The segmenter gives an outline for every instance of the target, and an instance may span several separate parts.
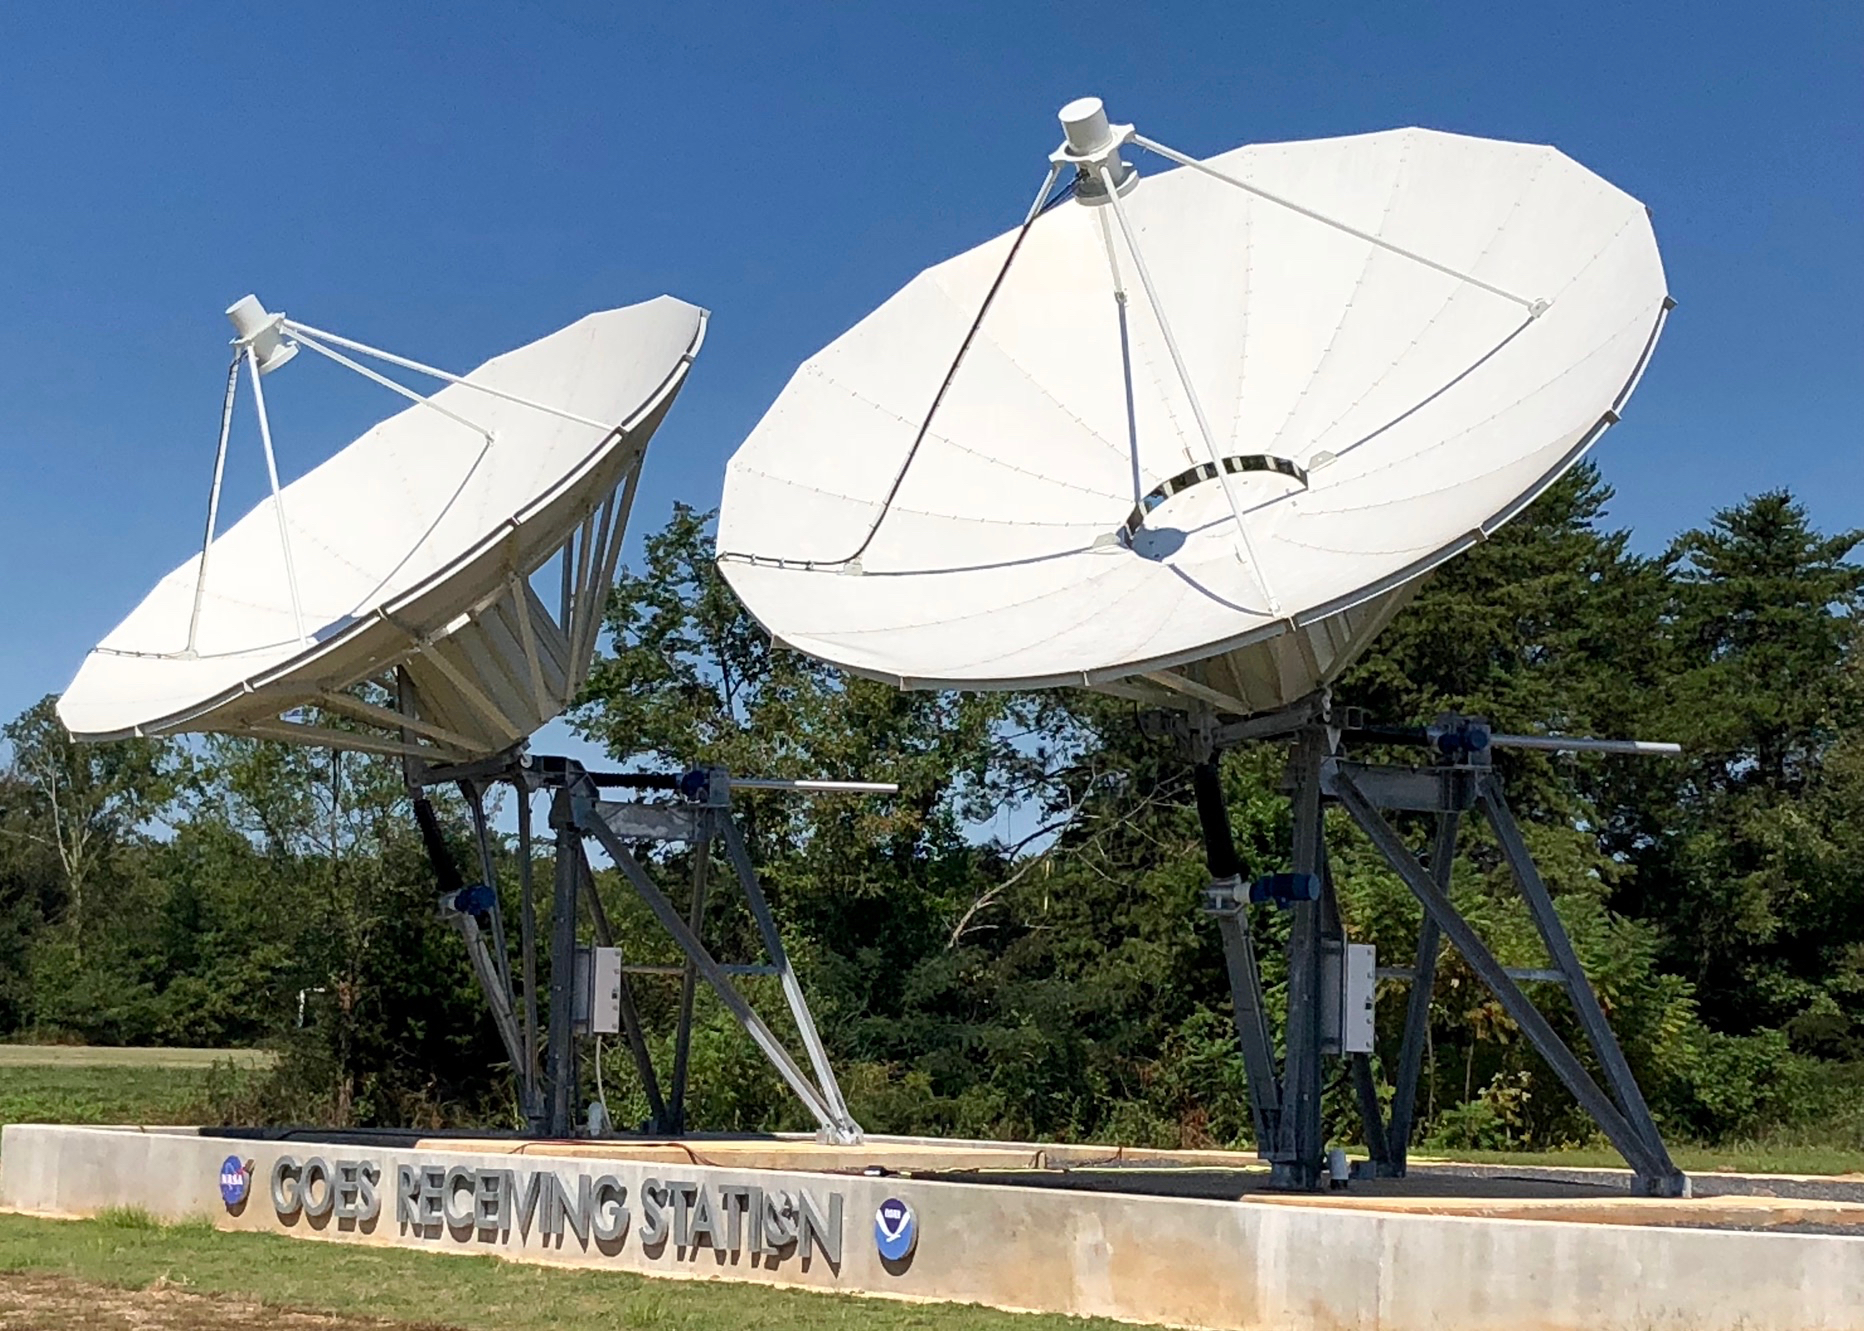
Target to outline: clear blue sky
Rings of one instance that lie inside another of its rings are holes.
[[[248,290],[308,321],[460,369],[597,308],[670,292],[714,310],[712,332],[689,386],[651,451],[634,534],[659,524],[674,499],[714,504],[726,459],[797,364],[923,267],[1018,221],[1057,137],[1055,109],[1089,92],[1154,136],[1192,152],[1411,124],[1556,145],[1651,205],[1678,309],[1630,412],[1597,455],[1644,550],[1755,490],[1791,486],[1825,527],[1864,525],[1864,4],[1031,4],[982,4],[358,5],[89,4],[0,6],[0,610],[0,717],[67,683],[83,652],[198,542],[227,349],[222,307]],[[271,379],[282,464],[298,474],[393,403],[321,366]],[[235,510],[256,499],[262,474],[249,433],[234,456]]]

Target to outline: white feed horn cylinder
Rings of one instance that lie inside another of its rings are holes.
[[[255,295],[248,293],[224,312],[236,331],[235,345],[250,348],[261,375],[267,374],[295,357],[298,349],[295,344],[283,341],[280,328],[281,316],[269,313]]]
[[[1079,179],[1077,191],[1082,200],[1104,201],[1107,191],[1099,173],[1102,168],[1111,176],[1116,191],[1123,197],[1137,171],[1118,157],[1119,145],[1101,99],[1091,96],[1075,99],[1057,113],[1064,131],[1066,152],[1086,161],[1078,165]]]

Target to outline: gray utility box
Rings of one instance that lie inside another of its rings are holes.
[[[622,955],[620,949],[611,947],[578,947],[575,960],[573,1012],[576,1031],[582,1034],[614,1034],[621,1030]]]
[[[1321,954],[1322,979],[1320,1012],[1323,1051],[1335,1055],[1373,1052],[1374,1043],[1374,1009],[1376,989],[1376,951],[1374,945],[1349,942],[1337,947],[1324,947]]]

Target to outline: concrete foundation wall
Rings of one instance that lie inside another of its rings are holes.
[[[79,1217],[109,1206],[139,1206],[169,1218],[210,1215],[221,1228],[623,1269],[654,1275],[743,1280],[1211,1328],[1286,1328],[1290,1331],[1607,1331],[1761,1331],[1776,1328],[1864,1331],[1864,1239],[1380,1213],[1256,1204],[588,1158],[555,1159],[457,1151],[228,1141],[175,1132],[9,1125],[0,1139],[0,1207]],[[402,1165],[554,1172],[572,1196],[582,1175],[611,1175],[626,1189],[631,1225],[617,1241],[546,1238],[535,1221],[527,1229],[417,1228],[396,1222],[395,1180]],[[788,1253],[776,1259],[708,1245],[644,1247],[643,1189],[650,1180],[809,1194],[824,1212],[833,1193],[842,1198],[840,1262]],[[269,1191],[274,1163],[281,1157],[366,1160],[380,1170],[381,1213],[370,1222],[278,1216]],[[875,1248],[874,1212],[890,1196],[916,1211],[919,1240],[909,1261],[887,1264]],[[222,1161],[231,1153],[252,1164],[250,1197],[238,1208],[224,1206],[218,1186]]]

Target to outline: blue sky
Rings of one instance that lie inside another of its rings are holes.
[[[634,535],[659,524],[674,499],[714,504],[726,459],[799,362],[922,268],[1018,221],[1057,137],[1055,109],[1088,92],[1153,136],[1190,152],[1412,124],[1555,145],[1650,204],[1678,309],[1626,419],[1596,455],[1620,494],[1613,513],[1647,550],[1755,490],[1791,486],[1827,528],[1864,523],[1864,5],[1046,4],[928,5],[13,5],[0,7],[0,561],[0,717],[67,683],[84,651],[198,542],[227,350],[222,308],[248,290],[308,321],[458,369],[596,309],[669,291],[715,312],[706,351],[650,455]],[[300,473],[394,404],[381,393],[317,367],[268,381],[283,468]],[[242,435],[229,488],[235,512],[259,495],[257,444]]]

